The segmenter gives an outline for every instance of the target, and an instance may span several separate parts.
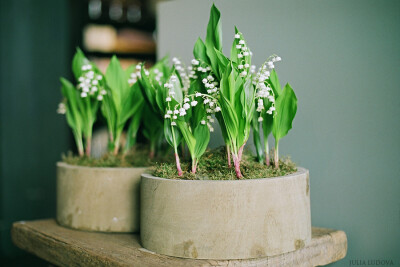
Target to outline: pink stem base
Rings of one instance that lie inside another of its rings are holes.
[[[178,173],[178,176],[182,176],[183,174],[180,164],[180,162],[179,157],[177,153],[175,153],[176,164]]]
[[[240,162],[239,157],[233,154],[232,155],[233,161],[236,175],[238,179],[244,178],[243,177],[242,173],[241,175],[240,166]]]

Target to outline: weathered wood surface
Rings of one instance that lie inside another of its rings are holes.
[[[343,231],[312,227],[312,240],[309,245],[296,251],[277,256],[246,260],[199,260],[178,258],[156,254],[141,247],[138,235],[130,234],[117,234],[86,232],[68,229],[60,226],[52,219],[14,223],[12,229],[12,240],[18,247],[52,263],[59,266],[177,266],[252,266],[320,266],[339,260],[345,257],[347,250],[347,240],[346,235]]]

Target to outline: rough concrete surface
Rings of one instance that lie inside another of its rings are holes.
[[[282,177],[262,179],[226,181],[194,180],[176,180],[159,178],[146,174],[142,174],[141,195],[141,239],[143,247],[156,253],[179,257],[201,259],[244,259],[278,255],[303,248],[311,241],[311,224],[309,182],[309,171],[299,167],[296,173]]]
[[[59,162],[57,166],[57,221],[60,225],[71,228],[90,231],[113,232],[138,232],[139,228],[139,209],[140,175],[144,172],[146,168],[102,168],[75,166]]]

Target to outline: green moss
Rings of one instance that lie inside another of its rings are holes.
[[[111,154],[107,154],[100,158],[83,157],[75,156],[70,152],[66,155],[62,155],[62,161],[68,164],[75,165],[91,167],[145,167],[154,166],[158,162],[172,162],[173,158],[169,155],[157,155],[154,159],[150,159],[149,155],[150,153],[148,147],[139,147],[131,152],[125,155],[120,155],[115,156]]]
[[[201,159],[195,175],[190,172],[191,166],[191,162],[182,162],[181,166],[184,173],[182,177],[178,177],[175,163],[173,162],[156,163],[154,167],[152,167],[151,172],[154,176],[172,179],[183,179],[192,180],[196,179],[203,180],[237,180],[233,167],[229,168],[227,164],[226,152],[224,147],[210,150],[205,153]],[[288,158],[281,160],[279,169],[275,169],[271,161],[271,166],[267,166],[263,164],[256,162],[256,158],[246,151],[243,156],[241,164],[241,171],[243,175],[243,179],[247,179],[268,178],[272,177],[283,176],[297,171],[295,164]]]

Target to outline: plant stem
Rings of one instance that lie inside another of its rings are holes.
[[[90,157],[91,153],[91,138],[92,140],[91,136],[88,136],[86,139],[86,156]]]
[[[154,159],[155,155],[155,141],[153,140],[151,140],[150,145],[150,152],[149,157],[150,159]]]
[[[183,174],[182,170],[181,169],[179,158],[178,154],[179,153],[175,152],[176,166],[177,166],[178,176],[182,176]]]
[[[230,169],[232,167],[231,163],[231,159],[230,154],[231,153],[230,150],[230,146],[228,145],[226,145],[227,154],[228,166]]]
[[[192,159],[192,170],[191,171],[194,175],[196,172],[197,164],[197,160],[196,159]]]
[[[90,157],[91,151],[91,144],[92,134],[93,124],[94,122],[92,117],[91,102],[90,97],[87,97],[86,100],[86,113],[87,119],[86,124],[87,122],[86,129],[86,151],[86,156]]]
[[[244,176],[241,174],[240,167],[240,161],[238,155],[235,155],[233,152],[232,155],[235,171],[236,175],[238,179],[240,179]]]
[[[117,134],[114,144],[113,156],[114,155],[116,156],[117,155],[119,150],[120,134],[119,135]]]
[[[74,129],[73,133],[77,147],[79,156],[82,157],[84,154],[84,149],[82,139],[82,135],[76,131]]]
[[[246,141],[239,149],[238,154],[239,164],[242,158],[243,150],[246,143]]]
[[[178,174],[178,176],[182,176],[183,174],[180,164],[179,157],[177,149],[177,145],[176,140],[174,128],[173,127],[175,126],[171,126],[171,128],[173,139],[175,154],[176,163]]]
[[[275,142],[274,160],[275,162],[275,168],[278,169],[279,167],[279,142],[277,139]]]
[[[265,156],[266,154],[265,162],[267,166],[270,166],[269,148],[268,140],[267,137],[264,141],[265,149]]]

